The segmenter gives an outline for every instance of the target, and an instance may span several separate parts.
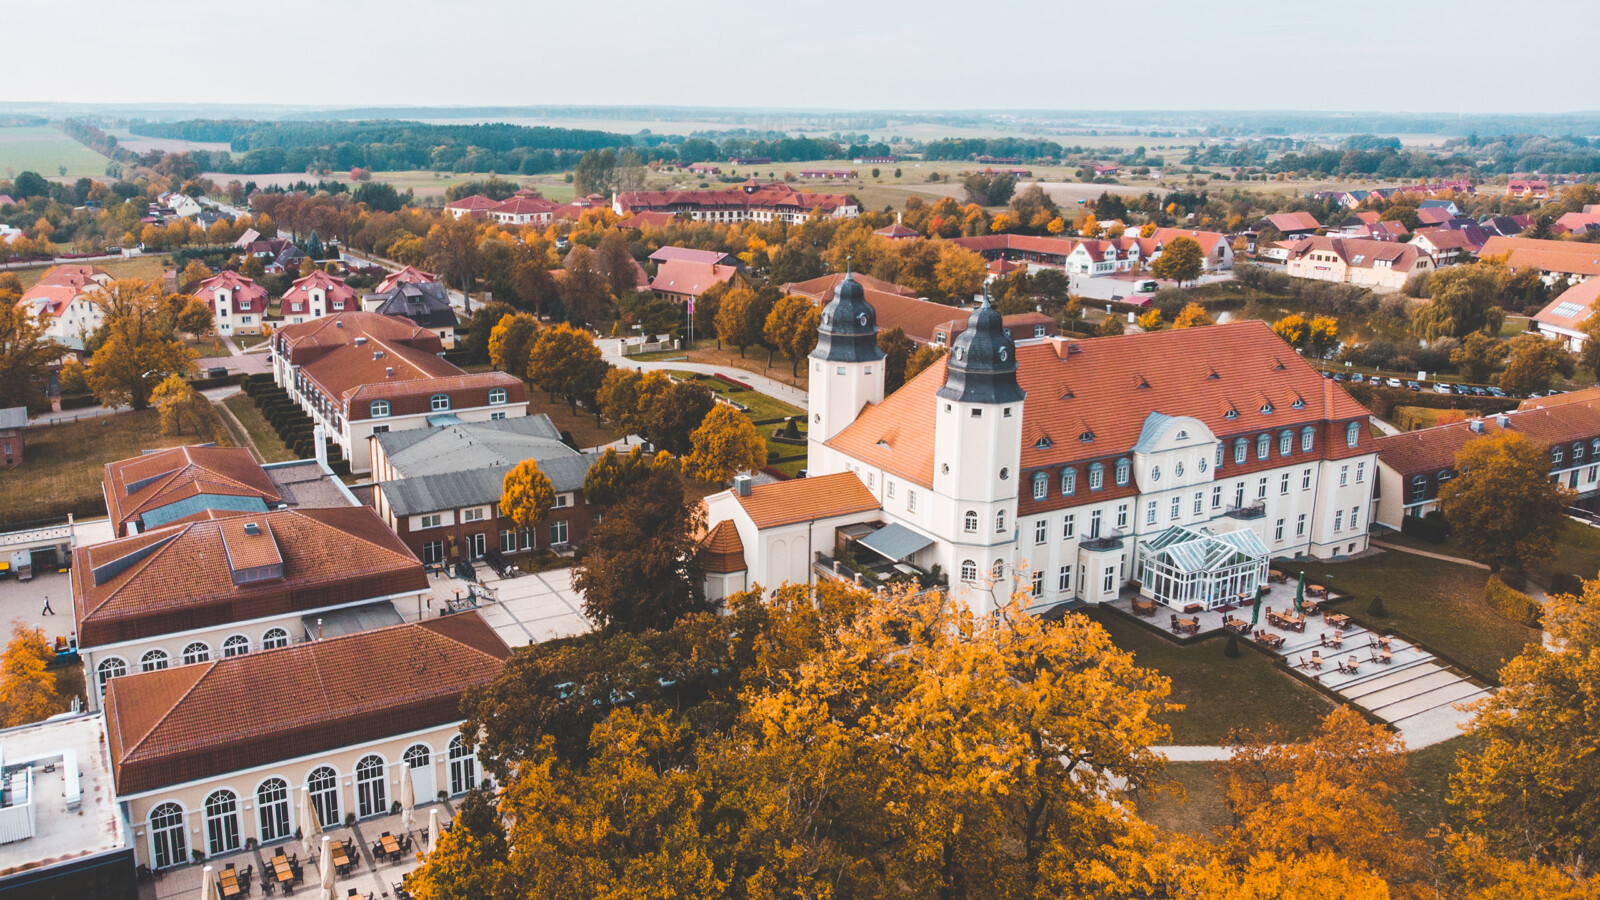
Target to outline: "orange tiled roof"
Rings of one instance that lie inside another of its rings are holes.
[[[130,537],[74,549],[72,574],[79,638],[86,647],[425,589],[428,583],[419,561],[369,507],[285,509],[218,520],[171,525]],[[270,566],[269,541],[281,557],[281,573],[275,577],[242,570]],[[242,542],[244,525],[254,522],[262,532],[260,548]],[[230,561],[231,552],[248,554]]]
[[[844,472],[828,475],[751,486],[751,496],[733,494],[758,529],[879,509],[880,503],[853,472]]]
[[[743,543],[732,520],[723,520],[712,527],[702,540],[700,550],[704,554],[705,568],[708,572],[728,573],[746,570]]]
[[[1336,424],[1367,417],[1368,412],[1339,387],[1324,379],[1260,321],[1074,341],[1059,339],[1017,346],[1018,382],[1024,391],[1022,469],[1027,470],[1117,457],[1131,451],[1150,412],[1194,416],[1224,440],[1310,425],[1320,426],[1316,452],[1329,457],[1371,452],[1364,436],[1357,448],[1348,448]],[[827,443],[848,455],[931,488],[934,467],[935,393],[943,385],[946,360],[939,361],[882,402],[871,406]],[[1272,412],[1261,412],[1265,400],[1271,400]],[[1230,408],[1238,412],[1235,419],[1225,417]]]
[[[190,497],[205,494],[259,497],[270,506],[281,500],[279,491],[248,450],[241,448],[185,446],[106,464],[104,484],[108,510],[116,534],[122,534],[127,524],[138,519],[144,513]]]
[[[459,721],[461,695],[469,688],[493,681],[511,651],[475,611],[263,651],[112,679],[104,699],[116,793],[128,795]]]
[[[286,304],[308,297],[311,289],[321,288],[330,302],[338,300],[351,301],[356,300],[356,292],[342,280],[321,270],[313,270],[310,274],[295,280],[284,294],[281,301]]]
[[[1484,417],[1481,434],[1473,431],[1469,422],[1461,422],[1378,438],[1376,442],[1381,462],[1403,475],[1428,474],[1453,469],[1456,452],[1472,439],[1501,431],[1497,417]],[[1577,441],[1589,442],[1600,436],[1600,398],[1589,396],[1565,404],[1529,409],[1521,409],[1507,414],[1507,430],[1523,433],[1531,442],[1548,446]]]
[[[830,302],[838,283],[846,277],[844,273],[836,273],[798,282],[784,284],[781,288],[784,292],[802,295],[823,303]],[[866,290],[916,298],[916,292],[903,286],[858,272],[851,275]]]
[[[1596,300],[1600,298],[1600,279],[1591,278],[1564,291],[1532,317],[1535,321],[1543,325],[1575,330],[1592,314]]]
[[[1174,239],[1180,237],[1185,237],[1195,240],[1200,246],[1203,254],[1209,255],[1215,252],[1218,242],[1227,242],[1227,235],[1217,232],[1189,229],[1166,227],[1158,227],[1151,236],[1155,240],[1160,242],[1163,247]]]
[[[1514,268],[1534,268],[1544,272],[1586,275],[1600,275],[1600,246],[1584,242],[1535,239],[1495,235],[1489,237],[1480,252],[1480,257],[1501,254],[1509,254],[1508,264]]]
[[[399,270],[388,274],[373,291],[373,293],[386,293],[398,285],[406,283],[426,283],[439,280],[435,274],[425,272],[412,266],[408,265]]]

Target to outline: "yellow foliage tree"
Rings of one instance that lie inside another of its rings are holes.
[[[151,392],[151,402],[158,408],[162,434],[182,435],[185,424],[192,426],[197,437],[201,436],[203,426],[206,419],[205,410],[210,403],[179,375],[173,374],[163,379]]]
[[[1154,331],[1159,329],[1163,323],[1163,316],[1160,310],[1152,307],[1152,308],[1139,315],[1137,321],[1138,326],[1145,331]]]
[[[0,727],[10,727],[39,721],[67,709],[67,705],[56,698],[56,679],[47,669],[55,655],[40,632],[19,622],[14,623],[13,633],[0,664]]]
[[[502,497],[500,501],[501,514],[511,517],[519,527],[529,528],[541,521],[555,502],[553,483],[540,469],[535,459],[528,459],[519,463],[504,475]]]
[[[526,374],[530,351],[539,329],[539,323],[531,314],[517,313],[503,316],[491,331],[488,343],[488,351],[491,363],[497,370],[522,377]]]
[[[728,404],[718,403],[690,437],[692,449],[684,464],[686,473],[702,482],[722,483],[742,471],[753,471],[765,465],[767,452],[764,439],[749,418]]]
[[[1094,214],[1090,213],[1085,216],[1079,225],[1079,234],[1086,238],[1095,238],[1101,235],[1102,228]]]
[[[987,264],[980,254],[950,242],[941,242],[938,259],[933,273],[940,293],[949,301],[966,302],[981,290],[987,273]]]
[[[93,295],[104,312],[106,339],[94,355],[88,377],[89,385],[103,405],[109,407],[130,403],[135,409],[147,408],[151,389],[169,374],[188,374],[194,371],[195,352],[174,336],[175,323],[156,286],[146,281],[125,279],[113,282]]]
[[[203,281],[211,277],[211,269],[198,259],[193,259],[185,267],[180,278],[180,285],[185,286]]]
[[[1149,238],[1153,236],[1158,226],[1152,221],[1141,226],[1139,233],[1141,238]]]
[[[1185,305],[1176,318],[1173,327],[1177,329],[1214,325],[1215,321],[1211,318],[1201,304],[1191,301]]]
[[[1064,219],[1060,216],[1056,216],[1050,221],[1046,227],[1049,234],[1054,235],[1059,235],[1065,232],[1066,226]]]

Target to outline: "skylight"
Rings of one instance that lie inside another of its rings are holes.
[[[1554,311],[1555,315],[1566,318],[1573,318],[1580,314],[1585,307],[1581,304],[1569,302],[1565,302],[1558,305]]]

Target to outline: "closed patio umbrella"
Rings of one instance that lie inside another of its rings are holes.
[[[1305,590],[1305,578],[1303,570],[1299,575],[1295,604],[1296,613],[1303,612],[1303,605]]]
[[[316,837],[321,834],[321,826],[309,797],[309,789],[301,788],[298,815],[301,825],[303,853],[309,858],[314,853],[317,846]]]
[[[320,883],[323,900],[335,900],[334,895],[336,875],[334,867],[331,845],[331,838],[324,834],[321,838],[321,853],[319,864],[321,879]]]
[[[403,832],[410,832],[414,825],[415,790],[410,763],[401,762],[401,781],[399,789],[399,801],[401,808],[401,827]]]
[[[218,889],[216,883],[216,878],[213,866],[207,864],[203,870],[201,890],[201,900],[218,900]]]
[[[1252,607],[1252,617],[1251,622],[1252,628],[1258,624],[1262,603],[1261,603],[1263,591],[1261,587],[1258,587],[1255,594],[1255,598]]]
[[[429,822],[429,852],[430,856],[434,852],[440,837],[440,826],[438,808],[430,809]]]

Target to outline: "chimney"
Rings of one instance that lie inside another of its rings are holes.
[[[1508,428],[1510,423],[1509,415],[1503,412],[1496,415],[1496,422],[1497,426],[1503,429]]]
[[[251,522],[244,525],[244,532],[246,535],[255,536],[260,534],[259,523]]]
[[[373,359],[376,360],[383,358],[385,352],[381,350],[374,350],[373,353]]]
[[[357,336],[354,342],[356,346],[361,346],[366,344],[367,340],[367,336]]]
[[[1480,418],[1473,418],[1468,421],[1470,431],[1481,435],[1484,430],[1484,421]]]
[[[734,485],[738,496],[745,497],[751,496],[752,478],[747,475],[737,475],[734,480]]]
[[[394,369],[391,367],[386,367],[385,372],[385,378],[392,378],[394,374]]]

